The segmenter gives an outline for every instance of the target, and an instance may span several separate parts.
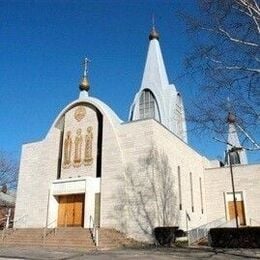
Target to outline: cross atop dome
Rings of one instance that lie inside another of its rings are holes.
[[[91,61],[87,58],[85,58],[84,61],[83,66],[84,64],[84,70],[82,80],[79,86],[80,90],[83,91],[88,91],[90,87],[90,85],[88,79],[88,65],[90,62]]]

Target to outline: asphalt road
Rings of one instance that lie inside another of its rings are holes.
[[[140,249],[129,249],[105,251],[95,251],[89,252],[82,250],[67,250],[55,248],[56,249],[51,249],[39,247],[2,247],[0,250],[0,259],[29,259],[40,260],[44,259],[65,260],[86,260],[90,259],[97,260],[102,260],[121,259],[125,260],[140,259],[148,260],[189,259],[238,259],[260,259],[260,249],[255,250],[253,249],[248,250],[246,249],[220,249],[214,250],[210,248],[168,248],[160,249],[162,248]]]

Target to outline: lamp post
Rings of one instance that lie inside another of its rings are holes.
[[[236,151],[240,151],[243,149],[240,147],[234,147],[236,146],[232,147],[232,148],[228,150],[229,160],[230,169],[231,179],[232,187],[233,199],[235,212],[236,228],[239,228],[238,219],[238,214],[236,201],[235,190],[234,179],[233,174],[233,170],[231,157],[231,153],[238,152]]]

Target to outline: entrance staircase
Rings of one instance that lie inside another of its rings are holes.
[[[101,250],[117,248],[122,247],[129,247],[138,245],[139,244],[135,241],[126,237],[124,234],[113,229],[106,229],[102,228],[98,229],[98,246],[94,243],[92,234],[90,230],[81,228],[69,227],[71,228],[66,228],[48,229],[46,232],[46,236],[44,236],[43,229],[19,229],[11,230],[13,229],[6,230],[4,234],[0,232],[0,246],[20,246],[47,247],[64,248],[71,249],[75,248],[79,249],[92,250],[100,249]]]

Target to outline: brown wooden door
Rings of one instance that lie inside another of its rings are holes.
[[[246,225],[244,209],[244,205],[243,201],[236,201],[237,211],[237,212],[239,219],[240,225]],[[233,201],[229,201],[228,204],[230,220],[235,218],[235,208],[234,203]]]
[[[74,215],[73,226],[83,226],[84,209],[84,195],[79,194],[74,196]]]
[[[58,226],[61,227],[82,226],[83,226],[84,214],[84,194],[75,194],[73,195],[60,196],[59,198],[59,202],[58,221]]]
[[[65,196],[60,196],[59,198],[59,202],[58,219],[58,226],[65,226],[66,224],[66,209],[67,197]]]

